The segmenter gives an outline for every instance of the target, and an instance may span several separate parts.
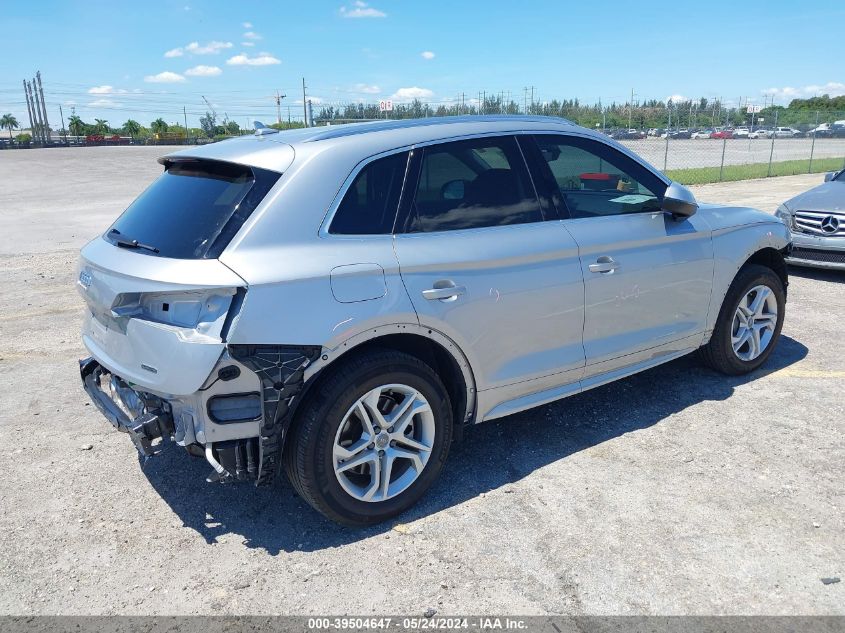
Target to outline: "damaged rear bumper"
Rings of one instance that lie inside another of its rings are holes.
[[[93,358],[89,357],[79,361],[81,379],[85,390],[94,404],[116,429],[129,435],[138,452],[146,458],[160,452],[163,439],[172,436],[175,430],[172,414],[167,403],[156,398],[143,398],[120,378],[112,374]]]

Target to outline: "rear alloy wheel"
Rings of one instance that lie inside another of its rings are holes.
[[[447,456],[452,434],[452,413],[447,392],[436,373],[427,365],[415,357],[389,350],[371,350],[329,369],[300,408],[285,447],[285,465],[290,480],[302,498],[330,519],[348,525],[358,526],[378,523],[404,511],[421,498],[438,476]]]
[[[700,351],[702,359],[714,369],[729,375],[741,375],[754,370],[764,363],[775,347],[782,328],[785,306],[785,294],[781,279],[769,268],[758,265],[747,265],[740,270],[727,292],[710,340]]]
[[[376,387],[358,399],[345,415],[336,433],[333,452],[335,476],[345,491],[356,499],[368,502],[380,502],[396,496],[408,489],[423,472],[431,453],[436,433],[434,415],[428,402],[423,395],[408,385],[390,384]]]

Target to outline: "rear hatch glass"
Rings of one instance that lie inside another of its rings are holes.
[[[218,257],[280,176],[277,172],[221,161],[180,158],[175,160],[164,159],[165,172],[136,199],[106,232],[105,238],[115,245],[135,250],[139,253],[178,259],[206,259]]]

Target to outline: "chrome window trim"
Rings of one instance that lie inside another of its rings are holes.
[[[599,138],[596,134],[586,129],[582,131],[577,129],[570,130],[553,129],[498,131],[479,132],[428,140],[383,151],[364,158],[355,166],[341,185],[335,197],[325,212],[318,231],[318,237],[325,239],[348,239],[359,240],[363,238],[380,238],[391,237],[397,233],[375,234],[333,234],[328,231],[336,212],[348,190],[360,172],[372,162],[399,153],[440,144],[480,138],[525,135],[541,135],[576,136],[598,142],[618,151],[641,166],[668,186],[672,181],[663,174],[622,145],[610,139]],[[527,161],[524,161],[535,190],[534,176]],[[494,227],[479,227],[465,230],[481,230]],[[559,218],[550,218],[543,221],[563,221]],[[452,231],[436,231],[425,234],[435,234]],[[405,177],[407,180],[407,165]],[[403,183],[403,188],[407,183]]]

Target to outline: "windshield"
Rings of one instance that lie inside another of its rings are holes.
[[[834,176],[833,180],[841,182],[845,182],[845,170],[841,170]]]
[[[279,177],[279,173],[225,162],[202,160],[181,160],[166,163],[165,172],[132,203],[107,231],[105,238],[118,246],[142,246],[137,252],[171,258],[186,259],[217,258]]]

